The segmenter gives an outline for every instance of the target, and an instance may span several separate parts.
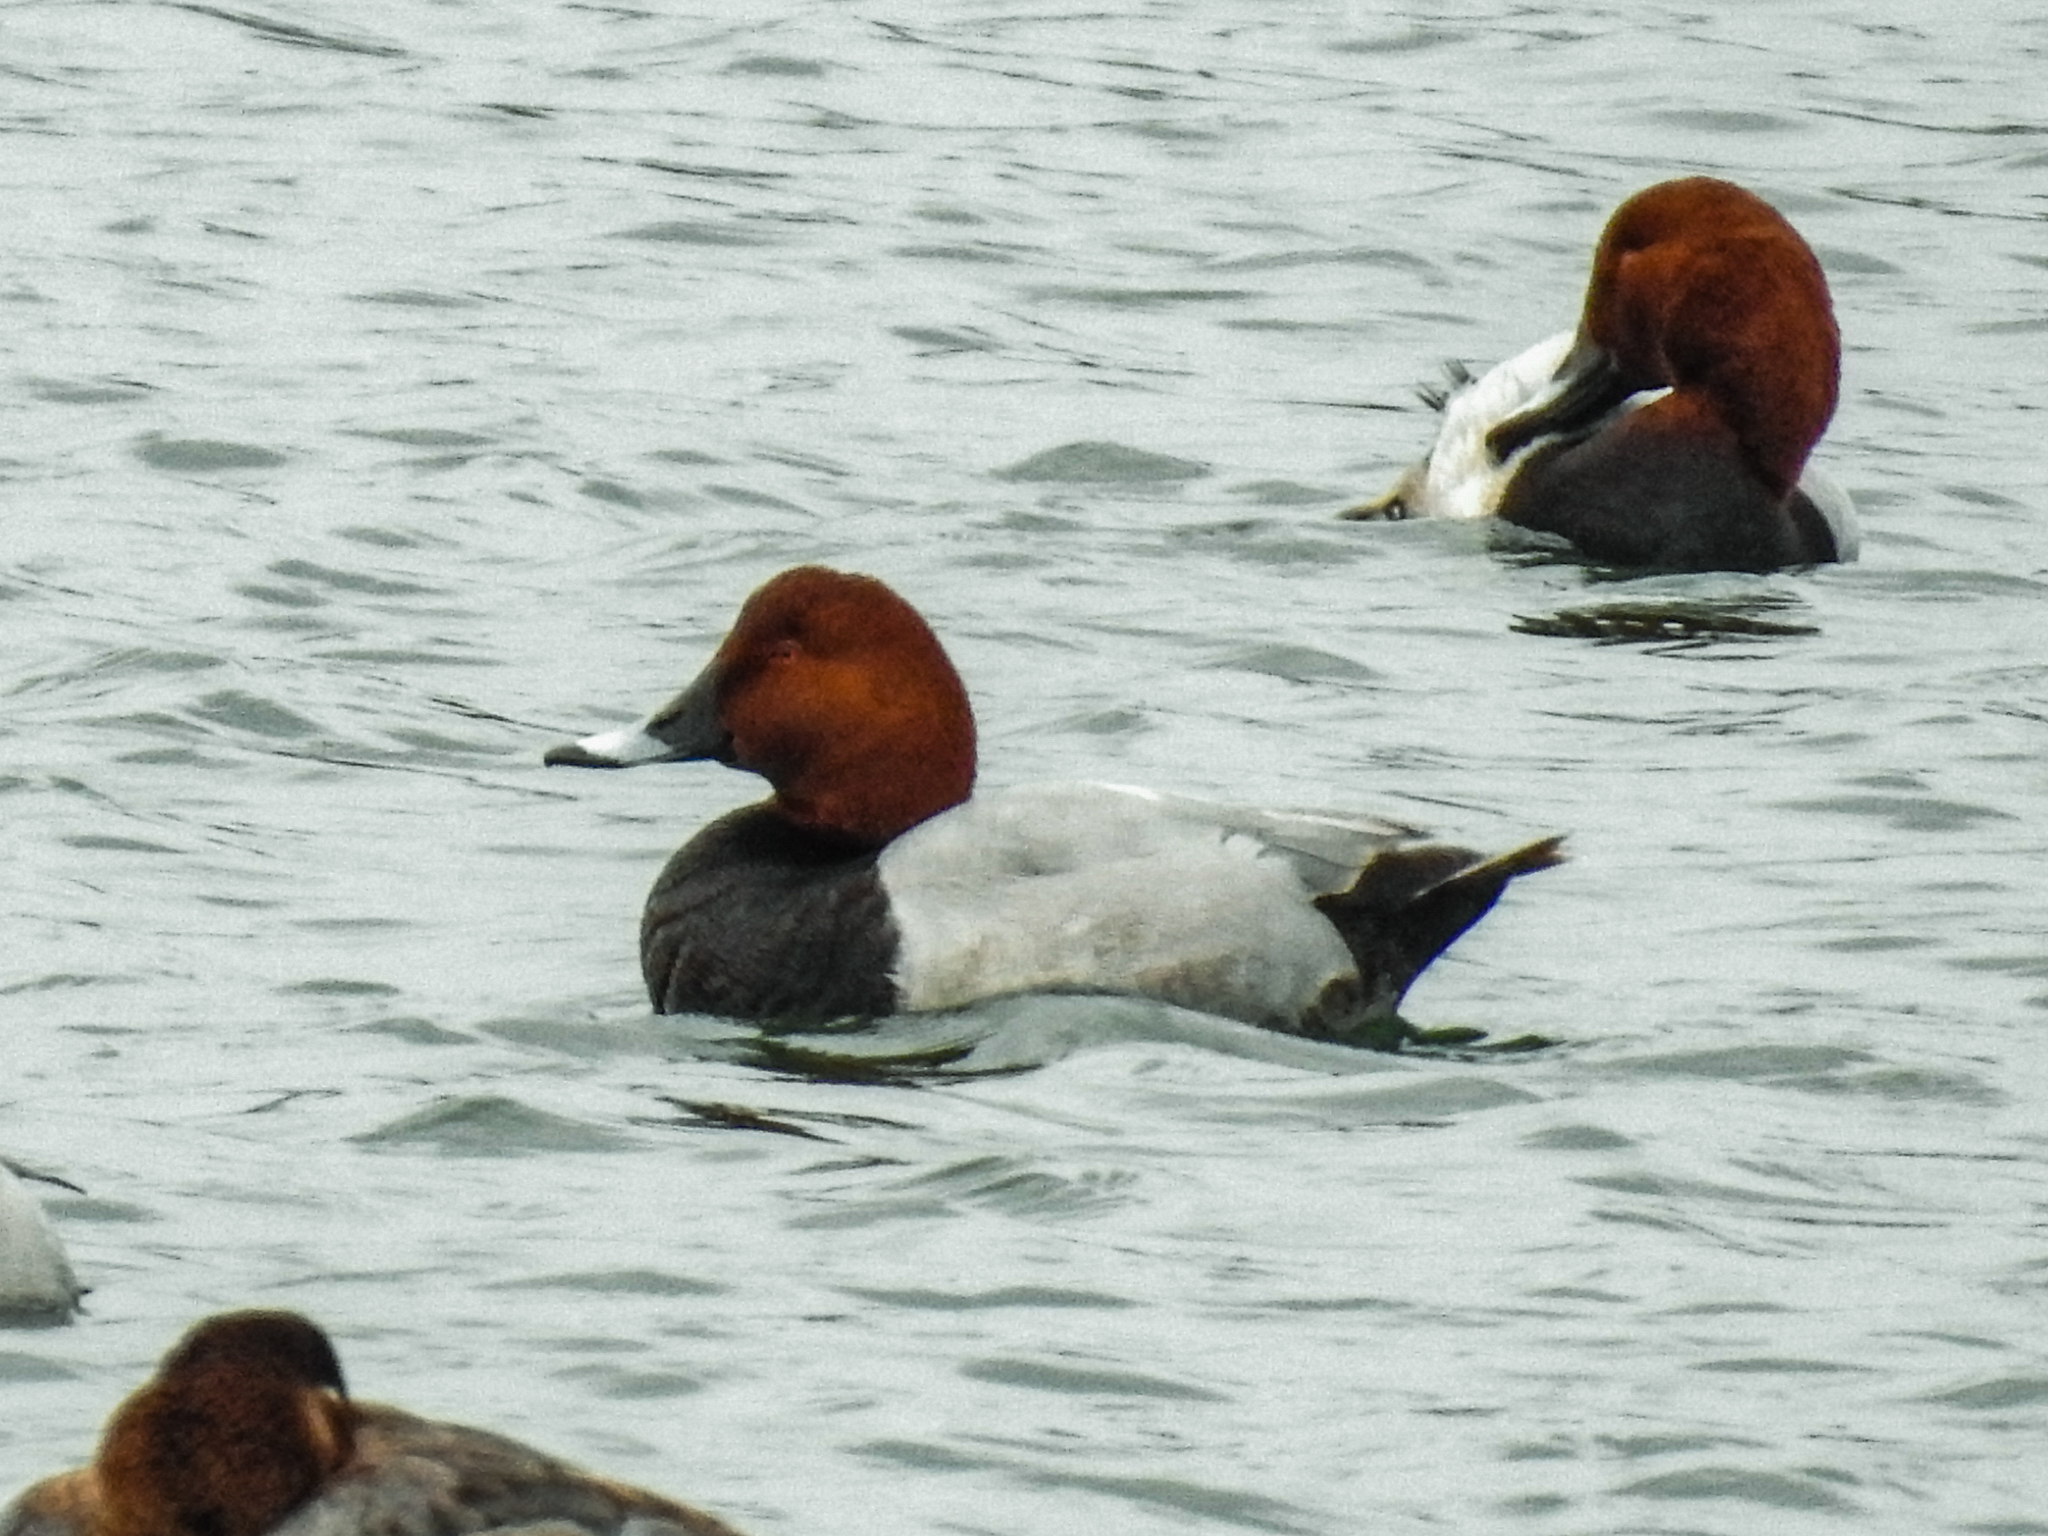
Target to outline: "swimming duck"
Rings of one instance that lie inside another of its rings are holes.
[[[1110,784],[1050,784],[976,793],[976,731],[966,690],[939,640],[913,607],[876,578],[799,566],[757,589],[696,681],[640,725],[549,749],[546,764],[598,768],[707,759],[762,775],[773,795],[709,824],[673,855],[649,894],[640,928],[642,969],[655,1010],[798,1022],[948,1009],[1015,992],[1078,992],[1146,996],[1277,1030],[1389,1046],[1403,1035],[1393,1010],[1415,975],[1492,905],[1511,878],[1558,863],[1560,838],[1545,838],[1490,858],[1372,819],[1241,810]]]
[[[23,1186],[12,1166],[0,1159],[0,1323],[40,1324],[64,1322],[72,1315],[83,1292],[64,1251],[39,1204]]]
[[[1439,435],[1427,458],[1406,472],[1385,496],[1343,514],[1352,518],[1493,515],[1524,528],[1563,536],[1597,562],[1662,569],[1755,571],[1855,558],[1859,543],[1853,511],[1841,488],[1806,465],[1838,402],[1840,343],[1825,277],[1809,246],[1781,215],[1748,190],[1712,177],[1661,182],[1628,198],[1613,212],[1596,249],[1579,326],[1508,360],[1444,397]]]
[[[532,1536],[685,1536],[739,1536],[732,1527],[696,1509],[585,1473],[504,1437],[349,1399],[332,1342],[319,1327],[294,1311],[250,1310],[216,1315],[194,1326],[166,1355],[155,1376],[124,1401],[108,1421],[92,1465],[34,1483],[0,1517],[0,1536],[457,1536],[517,1529]]]

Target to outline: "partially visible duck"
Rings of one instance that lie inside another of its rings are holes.
[[[1610,564],[1677,570],[1763,570],[1856,558],[1859,540],[1848,497],[1806,463],[1838,403],[1840,343],[1825,277],[1809,246],[1781,215],[1746,189],[1712,177],[1661,182],[1626,199],[1611,216],[1597,247],[1578,329],[1541,342],[1448,395],[1433,450],[1383,497],[1343,514],[1355,518],[1494,515],[1527,529],[1564,536],[1590,558]]]
[[[642,969],[655,1010],[798,1021],[955,1008],[1000,994],[1082,992],[1146,996],[1288,1032],[1391,1046],[1403,1034],[1393,1010],[1415,975],[1490,907],[1512,877],[1558,863],[1560,838],[1545,838],[1489,859],[1381,821],[1241,810],[1108,785],[1060,784],[975,793],[976,736],[968,695],[940,642],[914,608],[878,580],[810,566],[785,571],[754,592],[698,679],[640,726],[549,749],[548,765],[608,768],[707,759],[763,775],[772,797],[711,822],[672,857],[649,895],[641,926]]]
[[[0,1325],[61,1323],[71,1317],[83,1292],[66,1255],[41,1208],[6,1161],[0,1159]]]
[[[114,1411],[91,1465],[36,1482],[0,1515],[0,1536],[458,1536],[543,1526],[554,1536],[701,1536],[738,1536],[732,1527],[694,1508],[580,1471],[506,1438],[349,1399],[332,1343],[319,1327],[293,1311],[253,1310],[219,1314],[196,1325],[167,1353],[156,1374]]]

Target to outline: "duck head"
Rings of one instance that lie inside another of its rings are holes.
[[[806,565],[780,573],[750,595],[724,640],[695,681],[638,726],[551,748],[543,758],[548,765],[616,768],[656,762],[710,760],[758,773],[773,787],[772,808],[801,828],[876,846],[969,797],[975,776],[976,743],[973,713],[961,680],[931,628],[908,603],[877,579]]]
[[[1620,402],[1643,390],[1669,389],[1672,394],[1639,412],[1630,430],[1686,432],[1727,436],[1751,472],[1774,496],[1787,496],[1836,408],[1841,346],[1824,275],[1809,246],[1783,217],[1753,193],[1717,178],[1693,177],[1659,183],[1624,200],[1611,217],[1597,246],[1577,336],[1554,378],[1561,387],[1537,405],[1496,425],[1486,439],[1492,455],[1503,462],[1538,437],[1591,432]]]
[[[286,1311],[252,1310],[217,1315],[198,1324],[166,1355],[154,1378],[130,1396],[109,1420],[90,1472],[101,1514],[98,1536],[263,1536],[353,1455],[355,1418],[335,1353],[324,1331],[300,1315]]]

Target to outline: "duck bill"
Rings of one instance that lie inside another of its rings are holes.
[[[1428,460],[1406,469],[1392,486],[1378,497],[1346,508],[1336,515],[1341,520],[1399,520],[1409,517],[1420,499],[1428,467]]]
[[[636,725],[552,747],[544,754],[544,765],[592,768],[625,768],[652,763],[706,760],[732,764],[732,738],[720,719],[717,699],[719,676],[715,662],[674,699]]]
[[[1502,420],[1487,433],[1487,448],[1497,463],[1504,463],[1539,437],[1570,436],[1591,430],[1632,393],[1612,352],[1581,334],[1554,374],[1551,386],[1532,406]]]

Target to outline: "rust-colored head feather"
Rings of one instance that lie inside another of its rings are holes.
[[[780,573],[750,596],[709,666],[717,712],[730,741],[730,762],[768,778],[781,814],[806,827],[877,845],[967,798],[973,787],[976,756],[975,725],[964,686],[936,636],[918,612],[880,581],[809,565]]]
[[[262,1536],[350,1458],[355,1421],[332,1345],[318,1327],[294,1312],[255,1310],[218,1315],[197,1325],[167,1354],[155,1377],[127,1399],[108,1422],[92,1470],[102,1514],[100,1536]]]
[[[1617,369],[1620,393],[1670,386],[1675,400],[1648,408],[1671,420],[1716,421],[1731,434],[1752,470],[1776,496],[1788,494],[1836,408],[1841,347],[1824,273],[1806,242],[1778,212],[1744,188],[1714,178],[1692,177],[1657,184],[1625,200],[1612,215],[1596,249],[1579,332],[1578,349],[1604,351]],[[1646,414],[1643,429],[1655,430],[1659,418]]]

